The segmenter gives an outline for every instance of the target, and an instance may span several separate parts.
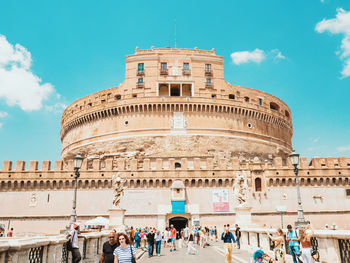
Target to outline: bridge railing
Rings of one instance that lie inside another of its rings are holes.
[[[331,263],[350,263],[350,230],[315,230],[311,241],[312,247],[318,251],[320,256],[320,262]],[[257,249],[261,249],[271,255],[273,254],[270,237],[266,234],[267,228],[241,228],[241,232],[242,236],[240,241],[242,249],[249,251],[252,255]],[[284,246],[286,250],[286,263],[293,262],[293,261],[288,250],[288,244],[285,239]],[[267,229],[273,236],[277,236],[277,231],[274,229]],[[287,233],[285,229],[283,233]]]
[[[25,238],[0,238],[0,263],[34,263],[38,262],[45,263],[66,263],[71,262],[71,254],[67,250],[66,244],[67,240],[65,235],[59,235],[57,236],[27,237]],[[98,262],[101,256],[103,243],[107,241],[108,231],[101,232],[87,233],[82,234],[83,238],[79,238],[79,247],[82,257],[84,263]]]

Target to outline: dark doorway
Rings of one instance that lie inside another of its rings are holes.
[[[185,228],[188,224],[188,219],[183,217],[176,217],[169,219],[169,228],[171,225],[175,225],[174,226],[177,231],[177,239],[179,238],[179,234],[181,230],[181,229]]]

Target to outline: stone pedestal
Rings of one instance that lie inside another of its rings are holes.
[[[236,223],[241,227],[247,227],[252,225],[251,218],[251,207],[245,206],[241,207],[237,207],[235,208],[236,216]]]
[[[119,207],[117,207],[109,209],[109,228],[111,229],[115,229],[118,231],[116,232],[124,231],[125,229],[124,222],[124,218],[125,210]]]

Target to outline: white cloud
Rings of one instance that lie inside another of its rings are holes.
[[[287,58],[282,54],[280,50],[276,49],[266,52],[257,48],[253,51],[245,51],[235,52],[231,54],[231,58],[234,64],[238,65],[251,62],[260,63],[264,60],[268,58],[272,59],[275,61]]]
[[[246,63],[251,62],[259,63],[264,60],[266,56],[263,50],[257,48],[253,51],[243,51],[235,52],[231,54],[231,58],[234,64],[238,65]]]
[[[341,52],[339,52],[340,58],[344,61],[344,65],[343,69],[341,73],[343,78],[350,76],[350,11],[348,12],[341,8],[338,8],[337,11],[336,18],[326,20],[324,19],[316,25],[315,29],[318,33],[322,33],[328,31],[333,34],[340,34],[344,35],[341,45]]]
[[[337,151],[339,152],[343,152],[350,151],[350,145],[344,145],[346,146],[341,146],[337,147]]]
[[[8,116],[8,114],[9,113],[5,112],[0,111],[0,118],[4,118]]]
[[[320,139],[320,137],[316,137],[318,138],[312,138],[312,142],[315,143],[317,143]]]
[[[285,59],[287,58],[283,55],[282,54],[280,50],[276,49],[275,49],[271,51],[271,53],[274,57],[274,59]]]
[[[46,104],[45,109],[48,111],[61,114],[67,107],[67,105],[63,103],[57,103],[53,105],[47,105]]]
[[[31,63],[32,65],[31,53],[24,47],[19,44],[13,45],[8,42],[5,36],[0,35],[0,99],[4,99],[9,106],[18,105],[22,110],[27,111],[38,110],[42,108],[44,100],[48,99],[49,96],[55,92],[52,84],[48,83],[40,83],[43,81],[31,71]]]

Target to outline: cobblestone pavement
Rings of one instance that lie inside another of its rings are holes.
[[[199,262],[204,263],[208,262],[209,263],[225,262],[224,257],[225,253],[221,242],[214,242],[210,244],[212,245],[205,248],[200,248],[196,245],[193,246],[199,251],[198,255],[187,255],[187,248],[177,248],[177,250],[173,252],[170,252],[170,248],[161,248],[161,256],[158,257],[154,252],[154,257],[148,258],[148,252],[145,252],[139,261],[142,263],[178,263],[184,262],[193,263],[197,263]],[[249,263],[249,255],[247,251],[234,249],[233,254],[233,259],[232,263]]]

